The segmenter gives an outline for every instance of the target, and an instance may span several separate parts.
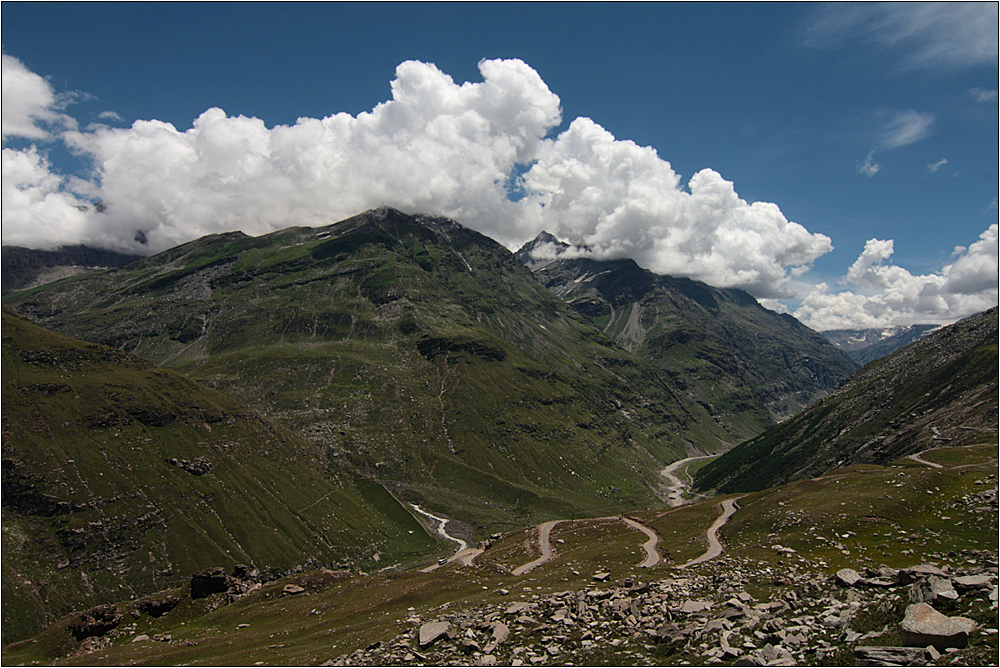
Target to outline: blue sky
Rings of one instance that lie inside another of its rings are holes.
[[[997,4],[835,5],[778,3],[530,4],[65,4],[4,2],[4,181],[4,242],[41,247],[82,242],[149,252],[228,226],[259,234],[286,224],[321,224],[382,203],[448,215],[513,247],[544,228],[598,257],[630,256],[651,269],[747,289],[770,308],[787,309],[815,328],[946,322],[997,304]],[[26,117],[39,131],[21,131],[7,98],[30,99],[39,86],[8,96],[8,82],[21,81],[9,59],[47,83],[51,96]],[[514,206],[494,193],[497,171],[522,175],[532,196]],[[299,118],[325,119],[336,114],[350,115],[315,141],[325,149],[313,156]],[[394,98],[391,82],[413,93],[367,125],[355,120]],[[485,83],[507,95],[494,104],[461,84]],[[102,216],[72,208],[100,198],[112,207]],[[203,118],[203,130],[191,130],[195,120],[214,107],[226,113]],[[272,129],[298,127],[300,136],[278,139]],[[156,120],[173,127],[135,127],[132,122]],[[209,143],[211,121],[226,148]],[[507,62],[483,73],[482,60]],[[406,60],[429,66],[396,70]],[[248,202],[234,219],[234,202]],[[351,188],[324,199],[332,187]],[[139,229],[148,246],[135,247]]]

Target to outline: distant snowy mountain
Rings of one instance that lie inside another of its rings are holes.
[[[942,326],[934,324],[918,324],[913,326],[864,329],[843,329],[822,331],[823,336],[836,346],[847,352],[850,357],[862,365],[885,356],[920,339]]]

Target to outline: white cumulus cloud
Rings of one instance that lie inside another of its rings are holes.
[[[45,81],[5,55],[5,104],[8,68],[19,75],[33,103],[4,109],[4,133],[35,140],[62,141],[94,168],[90,180],[66,179],[55,172],[39,148],[3,148],[3,243],[48,248],[73,242],[150,254],[210,233],[239,230],[256,235],[294,225],[324,225],[385,204],[409,211],[449,216],[513,248],[546,229],[573,244],[575,253],[601,258],[632,258],[654,272],[692,277],[717,286],[737,286],[766,301],[803,293],[800,280],[813,262],[833,248],[830,239],[787,219],[776,204],[743,200],[732,183],[710,168],[684,179],[652,148],[619,139],[588,118],[577,118],[554,137],[563,120],[559,99],[532,68],[520,60],[484,60],[479,65],[482,81],[458,83],[432,64],[408,60],[397,67],[390,98],[368,112],[299,119],[295,124],[267,127],[262,120],[208,109],[183,130],[160,120],[140,120],[120,129],[99,124],[79,130],[61,112],[59,99]],[[892,242],[872,240],[845,278],[849,288],[836,292],[820,285],[806,297],[796,315],[816,326],[833,326],[849,307],[882,322],[936,314],[948,318],[990,298],[996,304],[996,228],[978,242],[957,251],[951,264],[935,275],[915,276],[891,264]],[[891,144],[917,140],[933,119],[914,112],[894,119]],[[100,214],[89,203],[98,198],[108,207]],[[869,173],[877,171],[872,152],[865,163]]]
[[[2,73],[2,114],[0,120],[3,138],[20,137],[31,139],[46,139],[50,137],[50,128],[76,127],[75,120],[60,111],[61,104],[49,83],[40,76],[30,71],[17,59],[7,54],[0,54],[0,69]]]
[[[922,323],[949,323],[998,305],[998,225],[993,223],[969,248],[956,247],[952,262],[944,266],[940,272],[916,275],[890,262],[894,249],[893,240],[870,239],[842,281],[848,288],[839,291],[833,290],[825,282],[815,286],[807,295],[793,315],[816,330],[881,327]]]
[[[712,170],[702,170],[682,185],[680,176],[651,148],[618,139],[589,119],[577,118],[555,139],[546,138],[562,121],[559,99],[532,68],[520,60],[487,60],[479,63],[483,82],[459,84],[432,64],[410,61],[398,65],[389,100],[356,117],[342,112],[322,119],[300,118],[294,125],[269,128],[259,119],[228,115],[218,107],[203,112],[186,131],[158,120],[140,120],[125,128],[97,126],[60,135],[71,148],[94,163],[92,186],[75,184],[76,191],[104,201],[108,212],[90,217],[89,228],[101,244],[124,250],[155,252],[206,234],[238,229],[255,235],[292,225],[324,225],[378,205],[450,216],[512,248],[546,228],[603,257],[631,257],[655,271],[683,275],[720,285],[742,287],[761,297],[784,296],[786,281],[832,247],[829,239],[786,219],[775,204],[743,201],[730,183]],[[22,219],[5,217],[4,236],[29,237],[37,228],[19,229]],[[508,192],[512,179],[525,196],[514,202]]]
[[[24,150],[2,149],[2,182],[0,186],[0,208],[3,224],[3,244],[52,249],[64,245],[98,241],[91,233],[88,202],[79,199],[65,188],[64,179],[53,173],[46,158],[34,146]]]
[[[108,205],[107,224],[119,226],[125,244],[141,229],[154,251],[209,233],[237,229],[256,235],[295,224],[327,224],[380,204],[451,216],[506,242],[526,236],[504,186],[516,164],[532,160],[545,134],[562,120],[559,101],[532,68],[517,60],[481,62],[482,82],[459,85],[433,65],[408,60],[397,67],[391,99],[356,117],[342,112],[322,119],[300,118],[294,125],[269,128],[259,119],[228,115],[217,107],[204,112],[186,132],[160,121],[138,121],[128,128],[103,128],[67,134],[67,141],[77,150],[93,157],[101,196]]]
[[[762,202],[748,203],[737,195],[732,184],[710,168],[697,172],[683,188],[680,176],[651,148],[619,140],[591,120],[578,117],[557,139],[548,141],[531,169],[523,177],[528,198],[544,207],[536,212],[549,231],[577,246],[586,246],[598,258],[630,257],[654,272],[692,277],[719,286],[738,286],[764,298],[781,296],[790,275],[833,248],[829,238],[787,220],[776,205]]]

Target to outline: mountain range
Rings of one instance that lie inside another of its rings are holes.
[[[458,517],[476,528],[527,522],[553,510],[566,514],[647,504],[656,499],[658,467],[684,455],[714,452],[757,434],[780,417],[834,387],[856,367],[845,355],[796,321],[764,310],[744,292],[715,290],[697,282],[655,278],[633,266],[608,265],[641,304],[606,289],[601,298],[624,314],[601,326],[543,286],[501,245],[450,220],[378,209],[328,227],[293,228],[254,239],[238,233],[210,236],[127,266],[25,291],[8,300],[20,313],[63,334],[125,350],[233,395],[324,449],[330,459],[385,484],[406,499]],[[595,270],[568,264],[566,272]]]
[[[596,260],[544,233],[516,253],[451,220],[381,208],[323,227],[293,227],[256,238],[237,233],[214,235],[117,267],[110,258],[83,255],[88,271],[45,273],[66,261],[4,250],[4,284],[21,286],[3,297],[3,629],[5,642],[26,638],[70,611],[115,601],[186,600],[191,575],[210,567],[254,575],[238,582],[264,582],[299,572],[393,587],[390,572],[438,555],[448,542],[432,536],[435,530],[487,548],[498,536],[508,553],[530,523],[636,513],[660,519],[668,491],[659,471],[675,460],[729,451],[694,475],[703,492],[760,489],[854,464],[887,461],[936,446],[995,443],[997,404],[997,309],[941,330],[862,368],[837,346],[789,316],[768,311],[742,290],[715,288],[690,279],[656,275],[627,260]],[[62,620],[52,625],[57,651],[75,651]]]
[[[668,371],[701,404],[710,407],[719,422],[740,422],[751,430],[761,430],[795,413],[837,386],[858,367],[846,355],[829,345],[825,339],[790,316],[763,309],[751,295],[739,289],[719,289],[695,280],[654,274],[630,260],[597,260],[575,256],[569,245],[544,232],[516,252],[517,257],[528,266],[539,281],[577,310],[620,346]]]
[[[845,352],[858,364],[862,365],[891,353],[922,338],[941,326],[930,324],[918,324],[902,327],[828,330],[821,332],[823,336]]]
[[[7,300],[19,312],[63,334],[124,350],[233,395],[322,449],[331,464],[381,482],[404,499],[480,528],[520,525],[542,515],[594,512],[655,501],[657,467],[690,451],[709,452],[746,435],[731,434],[664,374],[618,347],[546,289],[501,245],[451,221],[381,208],[325,228],[293,228],[254,239],[238,233],[208,237],[123,267],[18,293]]]

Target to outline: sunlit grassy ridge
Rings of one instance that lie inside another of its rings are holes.
[[[186,581],[193,572],[209,566],[244,563],[276,575],[298,565],[369,565],[376,551],[389,560],[407,559],[434,547],[434,542],[383,488],[343,470],[331,471],[318,448],[261,417],[231,397],[116,350],[73,340],[41,329],[4,308],[3,317],[3,637],[15,640],[70,610],[131,595],[138,596]]]

